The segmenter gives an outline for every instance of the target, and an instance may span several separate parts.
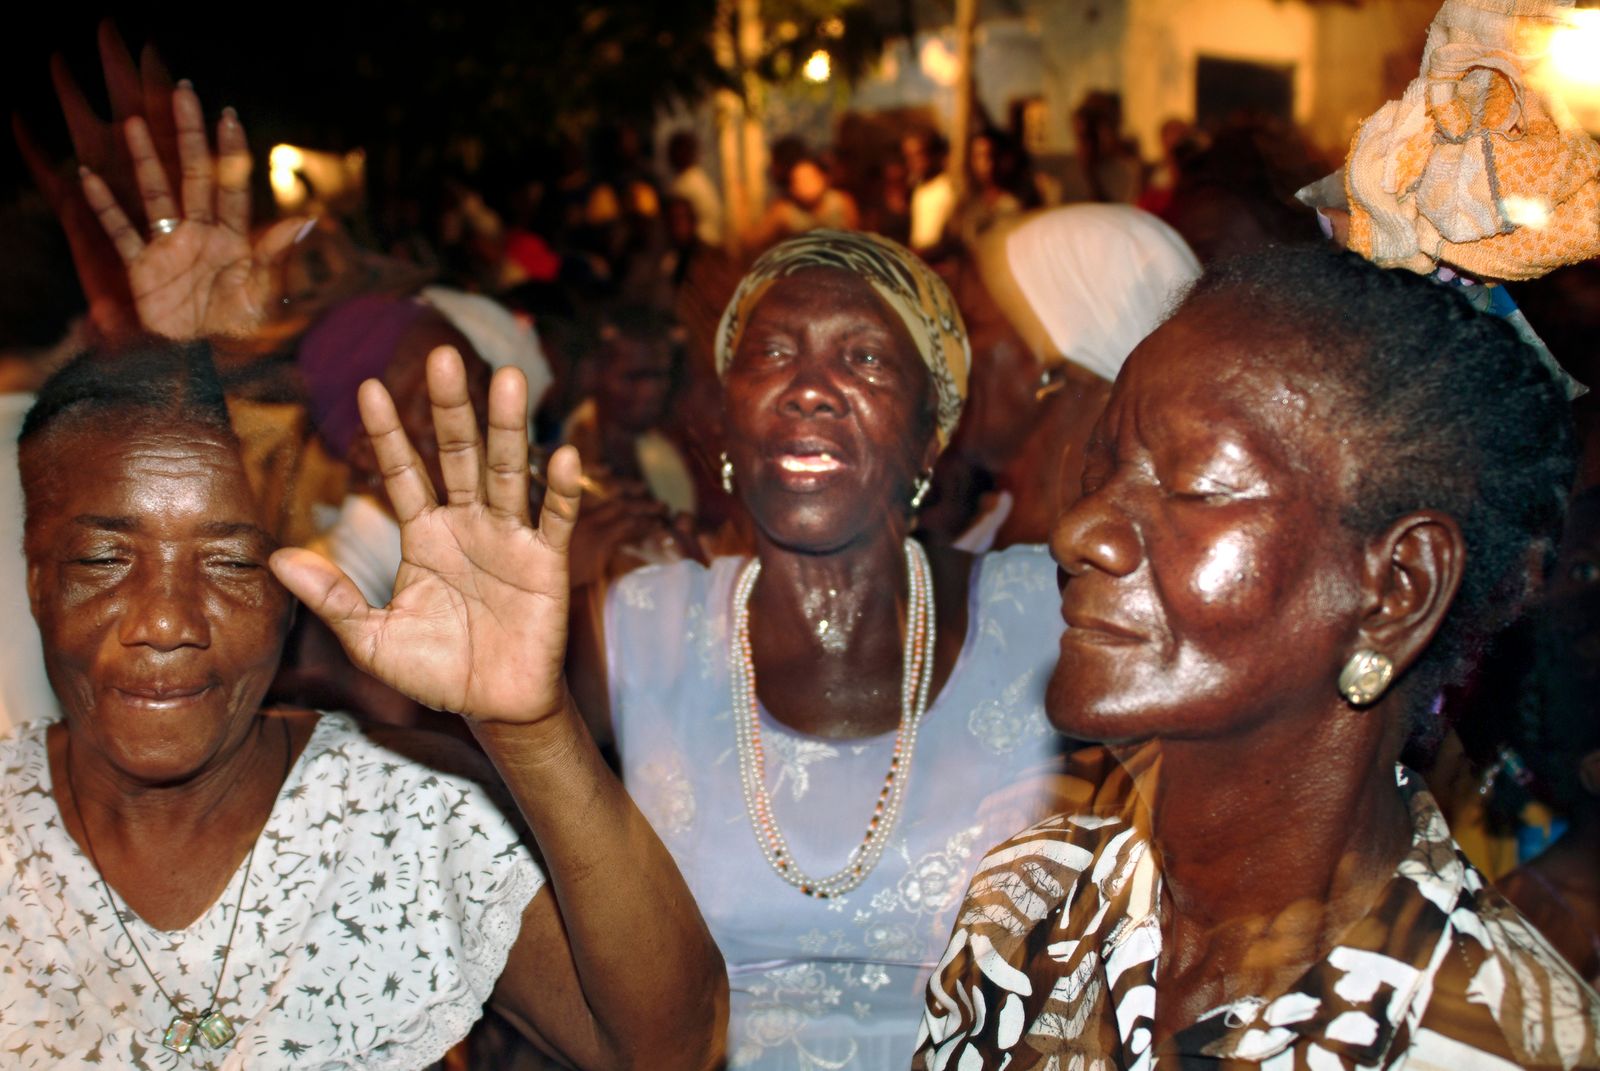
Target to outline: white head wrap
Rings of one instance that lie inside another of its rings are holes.
[[[1039,213],[1018,226],[1005,237],[1006,259],[1015,282],[1061,355],[1108,380],[1114,380],[1128,354],[1160,324],[1182,293],[1202,273],[1200,263],[1179,234],[1156,216],[1126,205],[1075,204]]]

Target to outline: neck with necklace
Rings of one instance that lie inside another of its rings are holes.
[[[91,832],[83,814],[72,772],[71,735],[69,730],[66,745],[65,772],[73,807],[96,878],[118,924],[141,965],[174,1013],[162,1037],[163,1046],[177,1053],[187,1053],[198,1036],[209,1048],[218,1049],[230,1044],[237,1034],[234,1025],[218,1006],[220,992],[227,975],[227,968],[253,863],[256,843],[252,843],[246,858],[227,940],[223,948],[217,978],[206,1006],[197,1012],[184,1009],[163,987],[159,978],[146,960],[138,943],[124,922],[124,912],[105,879],[93,845]],[[292,746],[287,720],[279,718],[283,733],[283,772],[279,782],[280,787],[287,779],[291,768]]]
[[[733,716],[744,800],[763,856],[778,876],[807,896],[826,900],[845,894],[862,884],[881,857],[898,818],[910,772],[918,728],[926,710],[933,674],[935,611],[931,568],[925,553],[917,542],[906,538],[903,549],[908,576],[908,608],[904,631],[900,720],[888,770],[863,837],[839,870],[818,878],[799,868],[777,823],[767,787],[749,617],[750,598],[761,569],[759,558],[752,558],[739,573],[734,589],[730,660],[733,692]]]

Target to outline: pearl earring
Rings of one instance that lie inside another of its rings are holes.
[[[721,484],[725,492],[731,495],[734,493],[734,468],[725,449],[720,456],[720,470]]]

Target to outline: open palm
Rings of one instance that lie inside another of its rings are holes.
[[[144,216],[153,228],[149,240],[142,236],[104,178],[85,167],[82,172],[84,196],[127,269],[129,289],[141,324],[147,330],[175,339],[250,335],[268,321],[276,294],[275,264],[305,222],[297,219],[281,221],[251,241],[249,176],[253,163],[241,123],[229,108],[218,122],[216,156],[207,142],[200,102],[191,87],[181,83],[171,96],[180,174],[181,211],[173,195],[147,122],[140,116],[127,119],[124,130]],[[156,227],[159,220],[169,229],[164,234]]]
[[[569,599],[567,553],[580,495],[580,467],[576,452],[567,447],[550,459],[548,487],[537,528],[529,517],[526,382],[516,370],[501,370],[491,383],[487,448],[480,437],[461,358],[444,346],[428,357],[427,377],[445,482],[445,502],[438,502],[421,461],[406,436],[387,391],[375,380],[363,384],[359,404],[401,528],[402,561],[388,607],[372,608],[338,567],[308,550],[284,550],[271,563],[280,580],[334,631],[354,665],[421,703],[486,721],[533,722],[565,709],[564,661]]]

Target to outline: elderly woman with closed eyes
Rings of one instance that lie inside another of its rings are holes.
[[[490,415],[515,430],[495,433],[494,474],[473,490],[481,464],[458,449],[447,464],[452,504],[438,505],[385,391],[369,383],[368,417],[405,526],[406,563],[387,609],[370,610],[347,578],[309,552],[278,552],[248,481],[206,346],[152,340],[125,352],[83,355],[44,385],[20,436],[29,595],[62,721],[27,725],[0,746],[0,953],[0,1044],[12,1069],[72,1066],[422,1068],[441,1058],[491,1002],[533,1042],[574,1067],[709,1066],[720,1046],[723,975],[718,955],[670,858],[608,770],[558,685],[565,616],[564,549],[577,496],[576,457],[557,457],[543,525],[530,528],[521,375],[498,380]],[[264,705],[294,605],[279,576],[330,622],[362,667],[418,701],[464,713],[520,807],[532,835],[527,847],[445,739],[422,733],[370,739],[346,716]],[[461,360],[442,350],[430,378],[445,442],[463,442],[460,419],[475,430]],[[509,436],[522,435],[520,471],[502,463]],[[497,586],[491,576],[514,565],[518,584]]]
[[[1057,522],[1051,548],[1063,572],[1060,655],[1046,703],[1060,730],[1105,746],[1085,753],[1074,805],[993,849],[978,869],[929,992],[918,1069],[1211,1067],[1496,1069],[1600,1066],[1600,999],[1461,855],[1421,779],[1397,763],[1404,742],[1433,718],[1438,688],[1464,673],[1485,639],[1515,614],[1530,588],[1529,569],[1551,557],[1574,467],[1574,438],[1561,388],[1512,331],[1431,282],[1318,247],[1270,252],[1214,270],[1124,365],[1088,448],[1081,496]]]

